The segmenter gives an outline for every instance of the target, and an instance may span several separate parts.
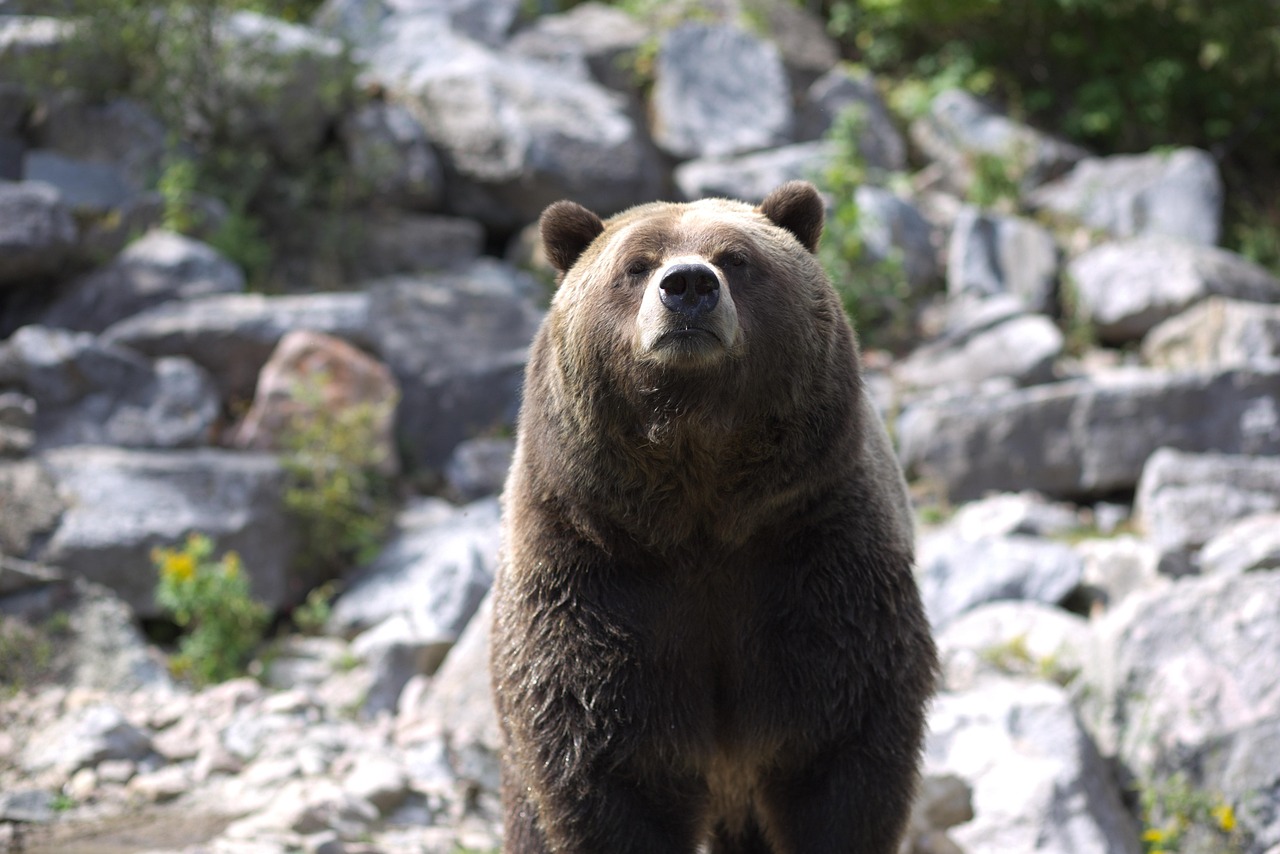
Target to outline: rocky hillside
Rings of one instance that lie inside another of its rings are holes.
[[[532,18],[519,0],[328,0],[307,26],[242,12],[219,19],[212,36],[233,64],[226,94],[246,164],[261,151],[280,163],[327,157],[353,187],[347,238],[359,249],[339,288],[318,288],[304,259],[272,293],[249,290],[245,269],[211,244],[236,213],[233,199],[192,198],[182,234],[158,163],[189,128],[129,97],[90,97],[57,84],[83,21],[45,15],[55,4],[0,1],[0,852],[486,852],[499,845],[496,729],[487,693],[485,596],[494,571],[500,491],[526,350],[547,298],[546,277],[524,231],[548,202],[570,196],[605,214],[651,198],[759,197],[783,180],[857,173],[856,188],[832,182],[830,240],[852,240],[869,283],[889,270],[909,295],[890,320],[911,330],[900,353],[869,349],[867,381],[892,428],[920,506],[919,579],[946,663],[926,755],[927,777],[905,852],[1280,852],[1280,278],[1219,245],[1223,189],[1213,157],[1193,148],[1099,157],[953,89],[908,123],[885,107],[879,82],[842,65],[819,24],[790,2],[728,2],[648,21],[594,2]],[[175,615],[156,601],[157,581],[194,572],[190,535],[209,536],[226,579],[242,576],[276,623],[244,677],[200,688],[171,674]],[[347,463],[363,478],[300,509],[298,490]],[[334,100],[330,81],[354,73],[360,97]],[[316,557],[354,513],[356,535]],[[389,529],[359,525],[395,500]],[[865,281],[841,282],[856,309]]]

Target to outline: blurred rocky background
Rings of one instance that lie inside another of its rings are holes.
[[[466,852],[498,847],[496,729],[487,697],[485,596],[494,572],[499,505],[524,358],[552,288],[530,225],[548,202],[568,196],[606,215],[641,201],[725,195],[754,201],[792,177],[818,181],[830,202],[822,253],[866,347],[867,383],[894,434],[920,510],[919,579],[946,663],[926,755],[926,777],[905,853],[1280,852],[1280,153],[1280,8],[1273,0],[1076,2],[697,0],[562,4],[547,0],[0,0],[0,852]]]

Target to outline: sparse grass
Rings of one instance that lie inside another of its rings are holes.
[[[365,562],[374,556],[393,517],[391,486],[379,472],[386,452],[377,434],[378,427],[394,410],[396,399],[338,407],[327,405],[323,394],[329,378],[322,373],[308,378],[295,389],[294,398],[302,404],[280,439],[285,451],[283,462],[290,480],[284,496],[285,505],[302,527],[302,552],[300,556],[305,575],[319,584],[339,576],[353,562]]]
[[[1197,851],[1212,850],[1221,854],[1236,854],[1245,850],[1245,834],[1239,824],[1234,806],[1222,796],[1195,788],[1185,773],[1179,772],[1162,780],[1149,782],[1141,788],[1140,795],[1144,828],[1142,838],[1145,854],[1177,854],[1193,841]]]
[[[1052,682],[1065,687],[1075,680],[1079,673],[1078,668],[1066,666],[1057,653],[1038,657],[1029,648],[1026,634],[1019,634],[1000,644],[996,644],[981,651],[979,655],[982,660],[999,671],[1011,675],[1032,676],[1039,679]]]

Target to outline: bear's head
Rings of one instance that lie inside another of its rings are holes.
[[[831,358],[832,330],[846,326],[839,302],[814,255],[823,227],[824,204],[812,184],[796,181],[777,188],[758,206],[721,199],[641,205],[605,220],[574,202],[556,202],[543,213],[540,225],[545,251],[560,276],[548,323],[563,374],[584,378],[594,388],[602,385],[622,392],[662,396],[683,388],[682,400],[691,400],[691,386],[697,385],[696,399],[706,404],[727,394],[739,398],[754,385],[772,385],[771,395],[785,397],[798,372],[808,375]]]
[[[546,254],[559,272],[559,286],[530,354],[511,491],[558,498],[575,509],[575,523],[606,541],[616,526],[632,541],[665,546],[705,535],[720,543],[740,542],[766,522],[777,506],[841,472],[857,456],[865,411],[855,339],[836,293],[815,256],[824,220],[823,200],[811,184],[793,181],[772,191],[759,206],[721,199],[641,205],[604,220],[574,202],[556,202],[543,213],[541,228]]]

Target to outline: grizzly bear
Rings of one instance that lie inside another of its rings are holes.
[[[836,294],[814,256],[824,222],[824,204],[813,185],[795,181],[772,191],[758,207],[722,199],[640,205],[606,220],[567,200],[550,205],[539,222],[546,251],[560,282],[529,359],[514,464],[505,488],[502,556],[494,593],[492,679],[504,742],[505,851],[592,854],[687,852],[897,852],[913,799],[937,657],[913,574],[913,526],[904,483],[882,424],[862,388],[858,350]]]

